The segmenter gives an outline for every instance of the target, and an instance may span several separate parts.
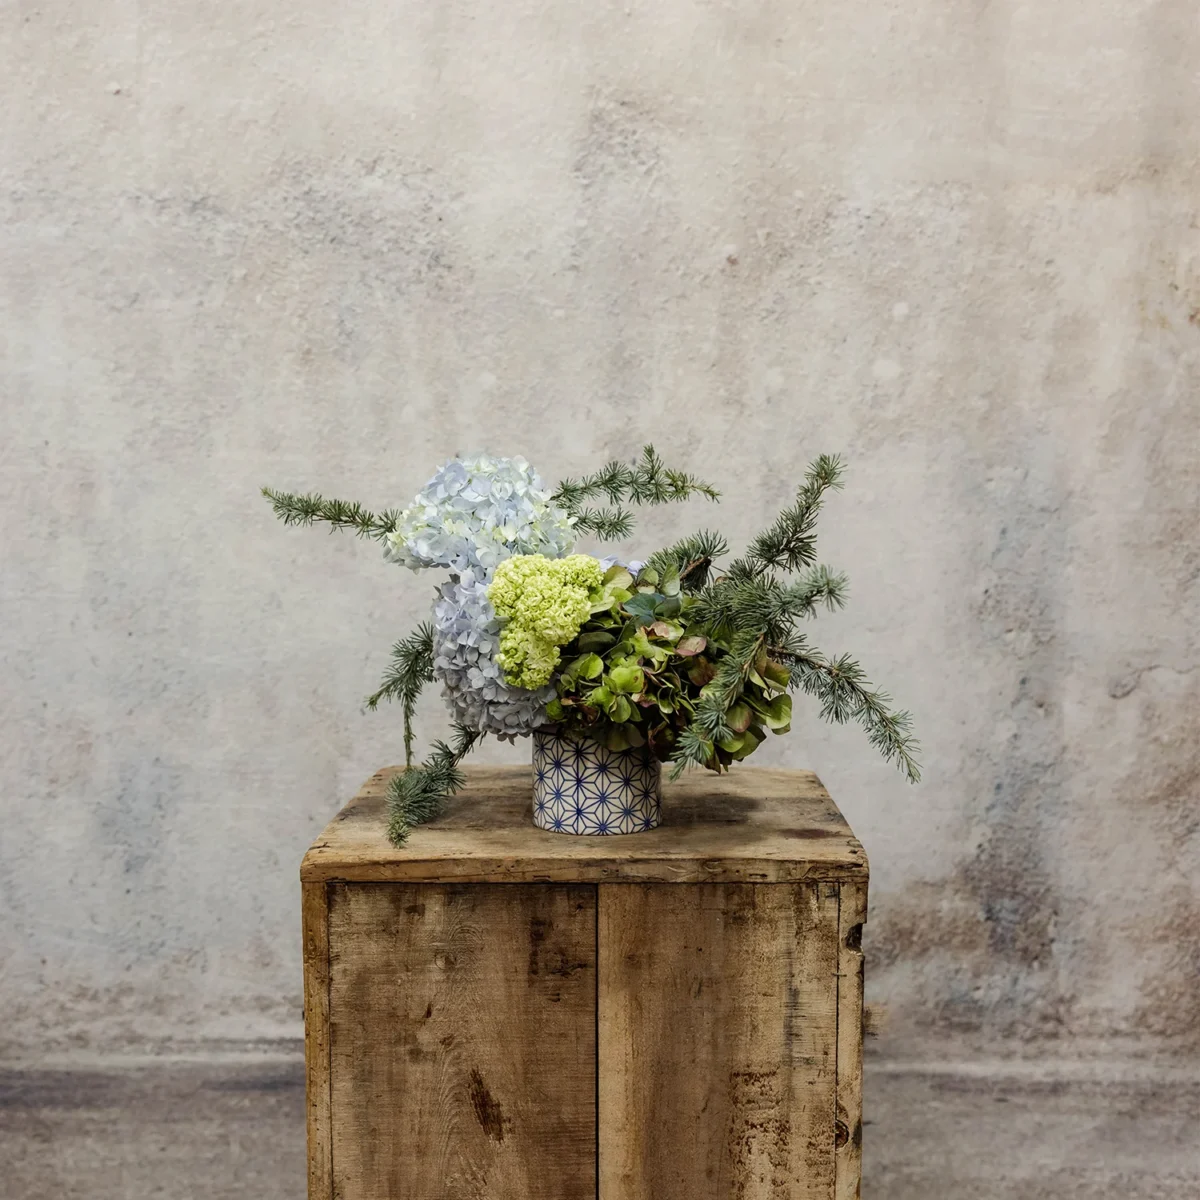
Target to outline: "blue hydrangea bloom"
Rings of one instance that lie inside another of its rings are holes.
[[[641,560],[624,561],[615,555],[607,555],[599,559],[602,570],[606,571],[615,565],[623,567],[636,577],[646,563]]]
[[[527,733],[547,723],[544,706],[556,695],[552,686],[533,691],[508,685],[496,660],[499,645],[500,623],[487,597],[488,574],[468,569],[441,586],[433,614],[434,638],[434,677],[442,683],[442,693],[455,721],[506,740]]]
[[[526,461],[480,455],[446,462],[402,514],[396,530],[385,538],[385,557],[414,569],[442,566],[456,573],[477,567],[489,572],[504,559],[517,554],[541,554],[556,558],[571,552],[575,537],[567,513],[551,503],[551,494]]]
[[[571,552],[575,540],[567,513],[550,503],[550,493],[526,461],[479,455],[445,463],[403,513],[396,530],[385,539],[385,558],[416,570],[434,567],[448,568],[451,574],[434,607],[434,675],[455,721],[508,740],[546,724],[545,706],[556,693],[549,687],[533,691],[509,686],[496,662],[500,624],[485,592],[498,563],[513,555],[536,553],[558,558]]]

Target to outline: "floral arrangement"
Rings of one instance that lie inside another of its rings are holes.
[[[874,746],[916,782],[919,772],[909,714],[892,710],[890,698],[867,682],[861,666],[849,656],[827,658],[798,627],[822,606],[833,610],[846,602],[846,577],[816,564],[815,527],[825,494],[841,486],[841,461],[822,455],[810,465],[793,501],[740,557],[718,568],[729,547],[719,534],[702,530],[635,563],[575,552],[576,539],[623,540],[634,530],[632,507],[720,496],[712,486],[669,466],[648,446],[634,463],[611,462],[595,473],[548,489],[526,461],[477,455],[446,462],[406,509],[375,514],[355,503],[263,489],[277,514],[287,525],[323,523],[381,541],[386,560],[419,571],[444,571],[430,620],[393,646],[391,665],[368,707],[389,699],[402,705],[406,767],[391,783],[389,835],[398,845],[465,783],[459,764],[483,735],[509,740],[541,730],[619,751],[636,750],[679,773],[691,765],[722,772],[754,752],[768,736],[790,730],[793,691],[813,696],[827,721],[859,721]],[[437,681],[455,724],[451,742],[438,742],[425,762],[414,766],[412,722],[423,685]]]

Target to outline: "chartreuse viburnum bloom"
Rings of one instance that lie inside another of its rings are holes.
[[[574,554],[557,560],[538,555],[516,555],[500,563],[488,588],[488,598],[504,624],[500,634],[500,649],[496,659],[511,685],[535,690],[547,684],[560,660],[560,647],[573,639],[592,612],[593,601],[601,594],[604,570],[599,560],[586,554]]]

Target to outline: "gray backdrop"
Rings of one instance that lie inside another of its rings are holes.
[[[874,868],[869,989],[892,1013],[884,1044],[895,1055],[986,1054],[1019,1040],[1034,1053],[1145,1052],[1200,1043],[1197,746],[1198,495],[1200,37],[1191,0],[996,3],[662,0],[653,4],[214,2],[15,0],[0,14],[4,147],[0,162],[0,501],[3,511],[0,728],[0,1041],[7,1055],[212,1048],[299,1034],[298,858],[363,777],[402,754],[397,713],[362,714],[389,647],[428,607],[429,582],[383,563],[374,545],[277,526],[256,490],[265,483],[402,505],[443,457],[472,448],[527,455],[551,481],[652,441],[726,489],[720,524],[739,543],[787,498],[808,456],[844,452],[849,484],[823,520],[823,559],[851,574],[852,607],[813,630],[826,649],[851,648],[918,718],[928,778],[912,789],[850,730],[828,730],[809,710],[755,762],[815,767],[865,843]],[[696,505],[643,522],[634,550],[717,516]],[[421,721],[427,739],[443,720],[431,694]],[[488,750],[490,761],[524,761],[523,747]]]

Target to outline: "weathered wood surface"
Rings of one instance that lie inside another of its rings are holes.
[[[848,883],[840,886],[838,926],[838,996],[836,1167],[836,1200],[860,1200],[862,1156],[862,1107],[864,1008],[864,958],[862,950],[863,927],[867,917],[867,888],[865,883]]]
[[[866,880],[869,865],[862,848],[817,777],[810,772],[737,767],[724,777],[695,771],[665,788],[663,825],[653,831],[623,836],[572,836],[538,830],[531,821],[532,784],[529,767],[469,768],[468,783],[438,819],[414,830],[406,846],[395,848],[387,841],[385,793],[397,767],[378,771],[316,841],[302,862],[301,877],[306,881],[617,882],[791,882],[803,880]]]
[[[309,1200],[332,1200],[333,1194],[330,1089],[329,1000],[329,960],[327,886],[323,883],[302,883],[302,926],[304,973],[304,1009]]]
[[[595,888],[590,886],[384,885],[333,884],[329,886],[330,1012],[333,1194],[339,1200],[591,1200],[596,1196]]]
[[[794,885],[606,886],[599,887],[600,1200],[830,1200],[834,1197],[838,1047],[839,887],[825,882]]]

